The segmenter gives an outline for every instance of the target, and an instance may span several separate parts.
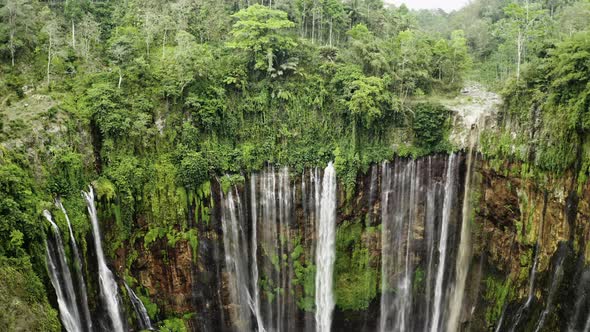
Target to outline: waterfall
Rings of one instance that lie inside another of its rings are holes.
[[[86,325],[88,331],[92,331],[92,321],[88,305],[87,292],[85,281],[83,276],[83,272],[82,261],[76,241],[74,235],[70,220],[66,210],[62,203],[60,199],[58,198],[55,203],[60,209],[63,213],[67,222],[70,236],[70,240],[74,257],[74,265],[76,272],[78,285],[79,295],[81,296],[80,300],[80,304],[83,312]]]
[[[538,261],[538,255],[540,250],[539,245],[539,241],[537,241],[534,258],[529,281],[528,294],[526,302],[519,308],[514,317],[514,323],[510,331],[515,332],[520,323],[523,315],[526,310],[528,310],[531,304],[534,297],[534,290],[536,274]]]
[[[446,157],[430,157],[416,160],[399,158],[392,163],[386,161],[382,163],[381,194],[381,287],[380,314],[378,328],[379,332],[400,331],[439,331],[444,329],[444,308],[447,302],[447,262],[451,261],[451,248],[455,247],[453,234],[449,228],[457,200],[455,196],[458,170],[457,155]],[[444,170],[438,167],[443,162],[447,162]]]
[[[434,265],[435,240],[436,236],[435,228],[436,216],[436,203],[440,198],[441,194],[439,184],[433,179],[432,164],[432,156],[428,157],[427,173],[426,204],[426,214],[425,233],[427,258],[425,300],[425,319],[423,331],[427,332],[430,324],[432,300],[431,302],[433,288],[431,275],[432,276]]]
[[[49,211],[44,210],[43,215],[50,223],[53,231],[55,244],[51,243],[50,241],[46,242],[46,254],[48,272],[51,282],[56,292],[58,304],[61,320],[65,329],[69,332],[79,332],[83,331],[82,324],[77,304],[76,296],[62,240],[58,226],[55,223]]]
[[[379,332],[386,332],[388,328],[391,313],[389,309],[392,307],[392,299],[389,295],[389,280],[391,266],[394,264],[389,261],[393,258],[389,253],[391,251],[390,247],[392,241],[390,240],[391,232],[386,223],[382,223],[381,247],[382,253],[381,276],[382,274],[381,283],[380,315]],[[381,216],[382,220],[389,220],[389,202],[391,182],[391,170],[388,166],[389,162],[385,161],[383,164],[381,194]]]
[[[456,265],[456,279],[450,302],[448,325],[447,331],[459,331],[459,323],[465,290],[466,281],[471,259],[471,230],[470,190],[472,166],[473,152],[474,143],[472,137],[467,157],[467,168],[465,178],[465,184],[462,211],[462,216],[461,235],[458,255]]]
[[[382,289],[380,323],[380,331],[407,331],[410,326],[410,313],[412,305],[412,277],[413,267],[411,262],[412,246],[412,232],[416,210],[416,195],[420,180],[417,174],[417,162],[413,160],[406,162],[400,160],[391,168],[387,162],[383,164],[382,205]],[[390,291],[391,287],[395,287],[395,292]]]
[[[557,254],[557,260],[554,267],[554,272],[551,283],[549,291],[547,298],[547,303],[545,308],[542,312],[538,322],[534,331],[537,332],[541,331],[542,327],[544,326],[545,320],[550,311],[553,304],[553,301],[559,286],[563,278],[564,273],[563,264],[567,255],[567,253],[562,243],[562,247],[558,249]],[[584,331],[588,331],[590,329],[590,325],[586,321],[586,326],[584,327]]]
[[[82,192],[84,198],[85,198],[92,225],[96,253],[98,265],[99,279],[101,297],[104,302],[103,305],[105,306],[112,325],[112,330],[116,332],[124,332],[124,324],[122,319],[118,297],[118,288],[113,275],[109,268],[107,267],[104,254],[101,243],[100,231],[98,222],[98,218],[94,200],[94,192],[92,187],[89,187],[89,192]]]
[[[588,314],[584,317],[582,317],[582,310],[587,310],[588,304],[589,299],[588,294],[590,287],[590,269],[585,269],[579,279],[576,291],[577,297],[575,308],[575,312],[570,321],[568,325],[568,332],[583,331],[588,331],[590,328],[590,314]],[[583,330],[578,328],[581,324],[582,322],[584,326]]]
[[[128,285],[125,281],[124,285],[126,289],[127,293],[132,305],[137,317],[139,324],[141,330],[148,330],[153,331],[154,329],[146,309],[142,302],[136,294]]]
[[[315,316],[316,324],[316,331],[321,332],[329,332],[331,328],[332,314],[335,304],[333,296],[333,271],[335,259],[336,197],[336,177],[335,170],[332,163],[329,163],[324,173],[320,206],[320,216],[317,235],[316,268],[317,266],[316,281],[316,312]]]
[[[294,187],[291,186],[288,168],[284,167],[277,173],[273,167],[268,167],[261,174],[259,183],[251,183],[255,188],[251,190],[261,191],[260,210],[253,206],[252,217],[256,216],[261,232],[259,243],[262,249],[263,258],[262,271],[265,279],[271,289],[264,303],[264,328],[268,331],[278,332],[291,330],[293,328],[289,323],[289,319],[294,316],[294,307],[295,300],[292,295],[291,281],[293,277],[292,264],[290,257],[291,251],[290,236],[293,212]],[[261,215],[256,215],[259,210]]]
[[[255,330],[277,332],[298,330],[291,322],[297,312],[295,290],[293,283],[294,275],[292,254],[293,250],[292,228],[295,212],[295,186],[291,183],[289,169],[285,167],[277,171],[270,165],[260,173],[251,175],[248,188],[250,204],[242,205],[240,201],[240,194],[237,188],[232,188],[227,195],[220,193],[221,198],[222,226],[225,251],[226,269],[232,305],[232,312],[237,318],[233,319],[236,330],[252,330],[251,321],[255,321]]]
[[[257,254],[258,256],[257,221],[256,188],[256,181],[257,177],[256,174],[252,174],[250,180],[250,191],[252,231],[252,241],[251,245],[252,251],[252,287],[254,295],[252,304],[259,332],[265,332],[263,320],[260,307],[260,298],[258,286],[258,282],[259,276]]]
[[[308,259],[315,263],[317,237],[316,232],[320,214],[321,190],[322,180],[319,168],[309,169],[308,177],[304,174],[302,178],[302,203],[304,210],[305,219],[304,242],[306,260]],[[315,330],[315,314],[305,314],[305,321],[304,330],[309,332]],[[307,179],[309,184],[309,189],[306,185],[305,179]]]
[[[537,240],[535,245],[535,249],[533,261],[533,265],[531,271],[529,281],[528,294],[526,302],[520,307],[515,315],[514,322],[510,331],[513,332],[517,329],[521,321],[523,315],[525,311],[529,309],[532,303],[534,296],[534,291],[539,255],[541,249],[540,245],[542,238],[542,231],[544,226],[544,222],[547,202],[547,198],[545,196],[544,203],[543,213],[542,215],[540,229],[537,236]],[[497,327],[500,328],[502,323],[502,319]]]
[[[447,244],[449,228],[449,223],[451,216],[451,210],[453,206],[453,201],[455,194],[455,182],[453,177],[455,173],[456,165],[456,155],[452,154],[448,159],[448,164],[446,170],[446,180],[444,192],[444,199],[442,215],[440,238],[439,237],[438,248],[439,257],[435,285],[435,289],[432,318],[430,322],[430,332],[437,332],[441,330],[443,299],[445,297],[445,293],[443,289],[443,285],[447,252]]]
[[[226,196],[222,194],[222,224],[226,271],[228,275],[228,285],[231,303],[236,306],[231,309],[230,314],[234,326],[237,331],[249,331],[251,328],[249,305],[251,302],[251,297],[248,288],[248,272],[247,268],[248,264],[247,256],[247,246],[245,234],[243,227],[244,218],[238,192],[236,188],[231,188]],[[237,197],[234,200],[234,189]]]

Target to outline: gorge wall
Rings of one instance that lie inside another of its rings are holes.
[[[590,188],[573,177],[534,179],[523,165],[495,164],[476,154],[473,172],[467,173],[466,153],[451,156],[436,155],[415,160],[401,158],[381,165],[374,165],[358,177],[354,189],[339,185],[337,192],[333,331],[447,330],[450,324],[452,298],[456,291],[463,216],[466,210],[472,238],[464,292],[455,323],[459,330],[482,331],[530,331],[583,330],[590,307],[585,294],[587,277],[586,262]],[[184,238],[173,244],[165,236],[146,244],[143,236],[137,236],[133,245],[126,243],[117,251],[112,263],[115,274],[132,276],[138,287],[160,310],[153,318],[184,317],[192,331],[254,330],[259,326],[268,331],[287,331],[314,330],[316,254],[322,170],[312,169],[299,174],[290,170],[268,166],[263,172],[222,178],[210,183],[209,191],[188,197],[187,225],[198,234],[198,245]],[[471,175],[471,190],[465,196],[465,179]],[[105,230],[115,220],[104,219]],[[467,202],[471,209],[462,209]],[[145,235],[146,229],[136,232]]]

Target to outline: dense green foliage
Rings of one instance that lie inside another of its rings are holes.
[[[411,11],[404,7],[384,7],[382,1],[297,0],[272,2],[272,6],[235,0],[169,1],[141,0],[123,1],[72,1],[0,0],[0,255],[32,266],[36,276],[45,276],[43,240],[46,226],[39,214],[58,195],[69,208],[83,254],[88,226],[79,192],[91,182],[97,190],[101,219],[110,223],[105,239],[108,254],[143,238],[144,249],[161,240],[173,247],[183,239],[196,251],[199,235],[187,225],[188,204],[197,203],[196,220],[207,224],[210,210],[204,204],[212,177],[219,175],[224,190],[244,182],[243,175],[220,176],[261,169],[266,162],[290,166],[297,171],[334,161],[339,180],[351,195],[358,173],[395,154],[416,156],[455,149],[447,139],[450,127],[448,110],[434,102],[423,103],[426,96],[458,93],[468,76],[498,89],[508,78],[512,79],[504,93],[507,101],[499,131],[483,134],[486,156],[520,159],[554,172],[574,168],[583,176],[590,165],[588,134],[590,129],[588,1],[533,1],[479,0],[452,14],[436,11]],[[353,224],[340,229],[341,245],[352,254],[338,257],[339,283],[365,288],[341,287],[336,298],[341,309],[364,308],[376,294],[376,276],[367,269],[370,257]],[[300,265],[297,276],[307,295],[299,306],[309,308],[314,265]],[[47,306],[45,298],[33,297],[31,301],[39,303],[45,331],[55,329],[55,313]],[[182,324],[181,319],[166,320],[165,327],[173,331]],[[18,281],[22,272],[7,270],[5,275]],[[137,255],[129,255],[127,267]],[[63,216],[55,214],[61,227]]]
[[[34,272],[30,263],[23,261],[1,258],[0,263],[0,297],[0,328],[4,331],[61,331],[57,311],[51,307],[47,301],[47,295],[44,285]]]
[[[590,164],[590,150],[587,143],[590,132],[590,66],[588,62],[590,55],[590,31],[575,34],[562,42],[547,45],[547,47],[523,74],[520,80],[515,80],[508,85],[504,92],[505,103],[501,121],[505,124],[498,133],[493,134],[487,138],[492,141],[496,135],[508,136],[512,132],[514,138],[501,145],[487,141],[486,150],[491,156],[502,158],[512,158],[529,163],[542,170],[560,173],[570,170],[580,175],[583,180]],[[502,146],[509,146],[508,150]]]

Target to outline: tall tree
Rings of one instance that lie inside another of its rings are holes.
[[[65,18],[70,22],[71,28],[71,45],[73,49],[76,49],[76,29],[75,25],[84,17],[84,4],[85,6],[84,0],[66,0],[64,8]]]
[[[100,41],[100,27],[98,23],[91,14],[86,14],[82,19],[79,25],[79,33],[81,40],[80,54],[87,60],[91,52],[91,48],[95,45]]]
[[[63,54],[64,41],[63,40],[63,32],[58,18],[49,8],[45,7],[41,15],[45,23],[41,31],[45,36],[46,40],[47,62],[46,74],[47,84],[49,87],[51,80],[50,81],[51,74],[51,66],[55,57]]]
[[[233,15],[237,20],[231,32],[232,38],[228,45],[229,47],[243,50],[249,53],[251,58],[254,63],[254,69],[264,69],[270,74],[275,70],[289,58],[289,53],[297,44],[292,36],[289,35],[289,29],[294,27],[294,23],[288,20],[286,12],[275,10],[259,5],[254,5]]]
[[[505,33],[511,37],[516,47],[516,73],[517,81],[520,77],[522,63],[525,59],[525,54],[527,45],[533,39],[541,34],[544,27],[540,24],[543,17],[546,13],[546,11],[540,8],[540,5],[536,3],[531,3],[527,0],[523,6],[514,2],[508,5],[504,10],[507,17],[503,22],[505,29],[504,33]]]
[[[130,66],[132,61],[137,55],[139,41],[137,28],[129,27],[119,27],[114,35],[109,39],[109,54],[112,62],[117,68],[119,76],[118,84],[118,88],[120,88],[123,80],[124,69]]]
[[[23,46],[25,37],[24,35],[27,31],[27,27],[34,21],[35,17],[31,0],[3,0],[2,6],[0,9],[0,16],[2,19],[0,23],[0,31],[4,29],[8,31],[8,49],[10,53],[12,66],[14,66],[16,53],[19,48]]]

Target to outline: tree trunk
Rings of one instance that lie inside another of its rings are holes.
[[[167,31],[165,28],[164,33],[164,34],[162,42],[162,59],[164,59],[165,53],[165,47],[167,35]]]
[[[121,68],[119,66],[119,73],[118,88],[119,90],[121,87],[123,77]]]
[[[333,27],[333,23],[332,18],[330,18],[329,31],[329,46],[332,47],[332,39]]]
[[[71,21],[72,27],[72,46],[74,50],[76,49],[75,32],[75,26],[73,18]]]
[[[9,46],[11,54],[11,61],[13,67],[15,64],[15,56],[14,41],[13,43],[14,37],[14,32],[11,31],[10,38],[10,46]]]
[[[48,88],[50,84],[50,66],[51,62],[52,46],[52,37],[50,33],[49,35],[49,45],[48,50],[47,69],[47,84]]]
[[[315,2],[314,5],[312,9],[312,30],[311,39],[312,43],[314,43],[315,31]]]
[[[522,53],[522,42],[523,44],[522,37],[522,33],[519,27],[519,30],[517,40],[517,81],[519,80],[520,76],[521,61]]]

